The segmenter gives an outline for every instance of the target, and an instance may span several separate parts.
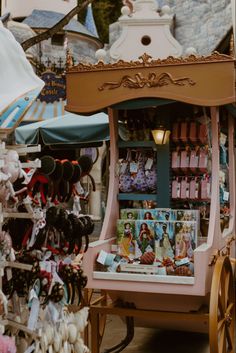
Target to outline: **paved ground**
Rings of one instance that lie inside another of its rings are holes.
[[[208,335],[188,332],[183,332],[163,331],[147,328],[135,328],[135,333],[134,338],[130,345],[121,352],[127,353],[209,353],[208,339]],[[125,335],[125,325],[119,317],[109,316],[107,320],[106,328],[101,348],[101,352],[103,352],[105,348],[109,348],[115,344],[119,343]]]

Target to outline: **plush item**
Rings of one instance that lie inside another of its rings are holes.
[[[11,251],[12,245],[12,241],[10,236],[7,232],[3,231],[0,231],[0,260],[2,256],[6,258],[10,253]]]
[[[83,332],[88,323],[88,319],[89,309],[88,307],[83,307],[82,309],[75,313],[75,321],[77,328],[77,330],[81,333]]]
[[[147,252],[141,256],[140,261],[141,264],[151,264],[149,265],[153,264],[153,263],[155,259],[155,253],[153,252]]]
[[[16,353],[16,347],[14,342],[13,339],[7,336],[0,335],[0,352],[3,353]]]
[[[193,274],[191,270],[188,266],[182,265],[184,266],[180,266],[175,269],[175,275],[182,276],[192,276]]]
[[[20,165],[19,156],[17,152],[13,150],[8,150],[7,153],[4,158],[4,167],[2,168],[3,172],[10,175],[10,181],[13,183],[17,180],[20,175],[20,171],[21,169]]]

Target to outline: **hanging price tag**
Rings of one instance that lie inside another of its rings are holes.
[[[224,190],[223,199],[225,201],[229,201],[229,192],[225,191]]]
[[[130,173],[137,173],[138,171],[138,163],[134,162],[131,162],[130,165]]]
[[[153,159],[152,158],[148,158],[145,165],[145,170],[150,170],[152,167],[153,163]]]
[[[128,164],[128,162],[122,162],[120,166],[120,171],[119,172],[120,174],[124,174],[126,171]]]

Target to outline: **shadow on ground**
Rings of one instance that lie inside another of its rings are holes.
[[[175,331],[164,331],[151,328],[144,328],[136,327],[133,341],[121,352],[128,353],[199,353],[209,353],[208,336],[209,335],[189,332]],[[103,352],[105,348],[109,348],[120,342],[125,337],[126,329],[124,322],[119,317],[109,316],[107,319],[107,323],[100,352]]]

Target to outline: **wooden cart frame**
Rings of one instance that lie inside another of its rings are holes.
[[[79,113],[89,113],[108,107],[110,123],[110,180],[106,213],[99,241],[91,244],[84,258],[84,268],[88,278],[88,288],[102,290],[112,298],[112,305],[107,305],[106,296],[96,304],[91,304],[92,353],[98,353],[104,326],[105,314],[114,314],[128,318],[127,325],[131,328],[133,319],[142,318],[142,321],[153,319],[159,322],[156,327],[168,327],[173,328],[191,322],[192,331],[209,332],[211,353],[234,353],[235,302],[234,277],[235,259],[230,258],[234,256],[235,246],[235,168],[234,137],[234,118],[229,115],[228,137],[229,147],[230,222],[227,231],[222,233],[220,227],[219,186],[219,106],[235,102],[235,84],[234,59],[226,55],[214,53],[207,57],[197,57],[192,55],[184,58],[176,58],[170,57],[164,60],[152,60],[146,53],[137,62],[128,62],[120,61],[114,64],[105,64],[101,62],[95,65],[78,65],[67,70],[67,110]],[[141,100],[146,104],[151,99],[153,106],[156,99],[169,99],[210,108],[212,136],[212,188],[210,218],[207,241],[195,250],[195,277],[191,278],[168,276],[160,278],[138,275],[100,273],[94,270],[95,259],[100,250],[109,251],[116,232],[116,221],[118,217],[119,207],[117,196],[118,192],[118,178],[116,174],[116,163],[118,159],[117,140],[117,109],[124,103]],[[116,305],[118,297],[124,302],[133,303],[133,307],[122,307]],[[175,304],[180,296],[185,296],[184,305],[177,308]],[[123,348],[122,343],[111,350],[117,353]],[[207,311],[202,313],[201,308],[203,303],[207,304]],[[127,335],[126,344],[132,336],[132,329]]]

